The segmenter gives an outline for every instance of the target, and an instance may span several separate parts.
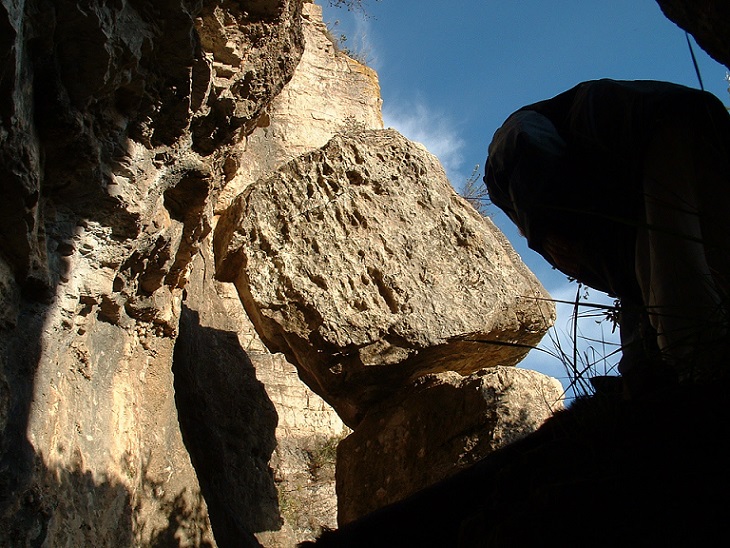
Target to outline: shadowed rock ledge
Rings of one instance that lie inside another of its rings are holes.
[[[730,487],[730,474],[725,463],[730,456],[727,446],[717,438],[730,420],[726,388],[718,386],[692,386],[660,391],[640,401],[626,401],[618,397],[596,397],[579,402],[547,421],[537,432],[486,457],[472,467],[410,497],[325,534],[315,543],[301,545],[346,548],[417,546],[444,548],[541,546],[554,541],[569,547],[594,546],[600,547],[674,545],[683,546],[710,546],[726,534],[724,495]]]

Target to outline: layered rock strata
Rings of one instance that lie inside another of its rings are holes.
[[[256,539],[251,545],[288,547],[315,536],[323,528],[336,526],[336,499],[334,479],[334,445],[349,432],[334,410],[302,383],[294,366],[281,355],[269,353],[255,334],[235,291],[230,285],[213,281],[212,258],[207,241],[195,260],[186,291],[172,368],[175,378],[175,395],[187,449],[191,456],[210,514],[216,541],[222,546],[237,546],[245,532],[253,532]]]
[[[381,100],[377,72],[340,53],[322,19],[322,7],[306,2],[303,6],[303,31],[305,47],[301,60],[292,78],[262,116],[256,129],[234,149],[228,160],[231,169],[231,177],[217,199],[215,206],[217,212],[222,213],[245,188],[295,157],[324,146],[335,133],[351,129],[382,129]]]
[[[21,2],[0,2],[0,47],[4,61],[0,77],[0,177],[3,195],[0,214],[0,545],[128,546],[158,544],[213,545],[209,513],[180,428],[181,414],[171,371],[185,288],[192,262],[212,224],[212,203],[226,179],[226,159],[231,146],[254,129],[262,113],[291,77],[302,51],[301,2],[281,0],[242,2],[170,1],[158,2]],[[257,523],[246,523],[237,529],[242,544],[257,544],[253,534],[257,527],[281,525],[274,494],[274,509]],[[264,443],[260,465],[272,484]]]

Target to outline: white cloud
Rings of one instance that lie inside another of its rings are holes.
[[[463,151],[465,144],[454,121],[441,110],[432,107],[416,93],[415,98],[399,99],[387,98],[384,104],[383,117],[385,126],[394,128],[411,140],[421,143],[433,154],[439,158],[450,180],[458,190],[471,173],[473,166],[464,167]],[[377,72],[382,70],[380,51],[376,44],[378,35],[372,31],[372,19],[363,10],[334,10],[325,6],[325,16],[334,19],[327,23],[332,33],[339,39],[345,38],[341,45]],[[382,52],[387,54],[387,48]]]
[[[455,123],[445,114],[427,106],[421,99],[385,104],[383,110],[384,126],[394,128],[409,139],[422,144],[441,161],[452,184],[458,187],[466,177],[463,172],[463,151],[465,144],[464,140],[460,137]]]

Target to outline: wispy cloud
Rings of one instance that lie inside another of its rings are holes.
[[[372,34],[370,21],[367,15],[360,11],[356,11],[355,16],[355,27],[352,45],[352,50],[364,60],[366,64],[378,72],[380,69],[378,50],[371,38]]]
[[[452,184],[458,187],[466,177],[464,173],[464,162],[463,151],[465,144],[464,140],[460,137],[456,123],[442,112],[429,106],[423,101],[419,99],[384,104],[383,112],[384,126],[394,128],[409,139],[421,143],[433,154],[439,158]]]
[[[394,128],[411,140],[422,144],[441,161],[452,184],[460,190],[474,166],[464,166],[463,152],[465,148],[465,142],[460,136],[457,122],[447,115],[444,110],[433,107],[416,91],[409,89],[408,95],[401,98],[394,98],[391,94],[386,98],[383,110],[384,126]],[[350,52],[357,58],[365,61],[367,65],[380,73],[387,62],[388,47],[379,48],[377,32],[373,31],[373,17],[362,10],[336,10],[324,5],[324,11],[328,26],[333,35],[339,39],[342,47]]]
[[[365,64],[376,71],[380,71],[380,60],[377,47],[372,38],[372,32],[371,19],[364,10],[358,9],[337,12],[338,18],[326,22],[330,32],[337,38],[339,47],[353,58]]]

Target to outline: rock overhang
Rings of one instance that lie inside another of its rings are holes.
[[[299,368],[302,378],[336,408],[346,422],[354,426],[370,408],[422,374],[452,369],[466,375],[491,365],[515,365],[554,322],[554,308],[546,291],[490,220],[481,216],[452,189],[437,158],[393,130],[370,130],[337,135],[320,149],[294,159],[273,174],[258,181],[237,198],[219,220],[214,240],[218,278],[234,283],[263,340],[275,351],[284,352]]]

